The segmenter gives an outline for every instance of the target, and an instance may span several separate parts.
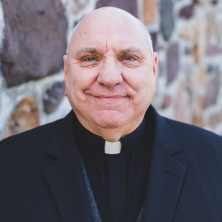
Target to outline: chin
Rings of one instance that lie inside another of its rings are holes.
[[[121,113],[117,111],[105,111],[107,112],[102,112],[95,116],[94,120],[97,124],[99,127],[108,129],[109,127],[110,129],[117,128],[122,126],[127,123],[126,118],[126,114],[124,115]]]
[[[97,124],[100,128],[107,129],[113,129],[121,127],[123,124],[115,122],[102,122],[101,124],[101,122]]]
[[[100,127],[100,128],[109,129],[113,129],[118,128],[126,124],[124,120],[123,119],[107,118],[109,119],[100,118],[96,120],[95,121],[96,125]]]

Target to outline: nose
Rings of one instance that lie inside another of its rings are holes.
[[[98,72],[99,72],[97,80],[99,83],[105,86],[110,88],[116,85],[121,83],[123,81],[121,64],[117,63],[119,62],[112,58],[108,58],[110,59],[106,59],[102,64],[101,63]]]

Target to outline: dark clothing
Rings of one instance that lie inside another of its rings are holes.
[[[81,163],[81,157],[74,136],[74,126],[75,116],[72,111],[66,118],[7,139],[0,142],[0,221],[9,222],[62,222],[92,222],[92,218]],[[198,221],[211,222],[220,222],[222,217],[221,207],[222,203],[222,137],[199,128],[167,119],[158,115],[151,106],[144,117],[154,120],[153,139],[153,146],[144,203],[144,208],[141,222],[194,222]]]
[[[92,187],[99,210],[103,221],[124,222],[136,221],[141,210],[145,199],[145,192],[149,166],[149,161],[152,143],[152,121],[144,119],[138,128],[133,132],[120,140],[122,146],[120,154],[113,155],[105,154],[104,151],[105,140],[102,138],[88,131],[76,119],[76,127],[75,125],[76,132],[77,144],[87,171],[91,187]]]

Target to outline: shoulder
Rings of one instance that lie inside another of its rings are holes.
[[[220,136],[214,133],[199,127],[192,125],[169,119],[158,114],[155,109],[151,106],[149,110],[149,114],[151,118],[154,122],[155,132],[161,140],[164,140],[164,143],[168,143],[168,141],[172,140],[176,141],[181,148],[186,147],[187,150],[192,149],[192,150],[196,148],[196,149],[201,150],[205,148],[210,149],[215,149],[219,151],[217,152],[222,152],[222,136]]]
[[[172,132],[175,136],[176,137],[178,142],[181,143],[187,143],[205,147],[205,146],[210,147],[220,147],[222,151],[222,136],[220,136],[212,132],[196,126],[172,120],[165,118],[167,122],[172,130]]]
[[[222,184],[222,177],[218,177],[216,173],[221,172],[222,168],[222,137],[214,133],[204,129],[194,126],[187,124],[181,123],[173,120],[165,119],[171,128],[171,132],[176,140],[180,148],[180,152],[174,157],[180,162],[187,166],[188,169],[194,173],[194,169],[198,176],[203,175],[205,179],[207,178],[211,181],[215,180],[216,181],[220,180],[220,184]]]
[[[9,137],[1,141],[0,142],[0,151],[1,153],[9,149],[13,149],[14,152],[17,148],[18,149],[21,151],[22,148],[29,147],[35,147],[41,144],[46,143],[53,137],[53,131],[57,128],[58,128],[61,123],[61,120],[59,120],[55,121],[55,122],[44,125],[22,133]]]
[[[56,121],[36,128],[14,136],[12,136],[1,141],[0,142],[0,165],[10,163],[14,165],[16,164],[14,162],[22,161],[21,162],[25,160],[30,161],[32,160],[39,161],[44,157],[45,158],[47,152],[49,147],[51,146],[55,147],[57,145],[66,145],[65,141],[67,140],[67,137],[73,137],[73,128],[74,114],[75,113],[71,112],[64,118]]]
[[[47,151],[50,146],[57,144],[58,141],[62,140],[70,129],[70,127],[67,122],[71,122],[70,121],[69,115],[62,119],[58,120],[52,123],[47,124],[25,132],[20,134],[15,135],[0,141],[0,167],[5,167],[9,165],[18,166],[18,168],[21,166],[36,165],[40,166],[43,162],[47,161]]]
[[[179,160],[186,165],[204,167],[211,166],[211,169],[216,168],[220,168],[222,171],[222,137],[214,133],[204,129],[188,124],[169,119],[160,115],[151,107],[152,112],[155,125],[155,130],[156,138],[156,142],[166,149],[168,153],[169,152],[178,152],[174,157]]]

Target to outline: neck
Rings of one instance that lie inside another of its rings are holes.
[[[122,138],[126,136],[135,130],[141,123],[143,119],[143,117],[135,122],[131,122],[130,125],[127,124],[123,126],[114,128],[104,128],[96,126],[97,127],[92,127],[79,120],[80,122],[83,126],[85,128],[92,133],[101,137],[105,140],[110,142],[114,142],[118,141]]]
[[[97,135],[101,136],[104,140],[111,142],[115,142],[120,140],[122,138],[130,133],[129,131],[129,133],[125,133],[118,129],[101,129],[99,133]]]

